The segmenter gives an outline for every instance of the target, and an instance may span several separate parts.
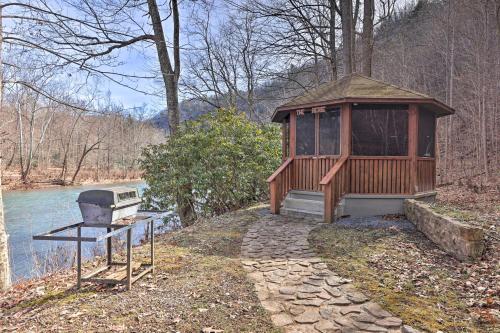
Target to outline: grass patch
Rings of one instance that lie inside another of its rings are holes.
[[[457,208],[453,206],[440,203],[434,203],[430,205],[431,209],[438,214],[445,215],[453,218],[460,221],[467,222],[480,221],[480,215],[476,212],[471,211]]]

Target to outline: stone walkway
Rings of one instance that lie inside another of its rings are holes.
[[[329,333],[334,332],[418,332],[408,326],[403,326],[401,320],[383,309],[354,288],[350,280],[343,279],[327,268],[327,265],[318,258],[308,244],[308,235],[319,223],[311,220],[269,214],[263,216],[261,220],[253,225],[243,239],[242,250],[242,261],[250,279],[254,282],[257,294],[263,306],[271,315],[272,320],[275,325],[283,328],[286,333],[313,332]]]

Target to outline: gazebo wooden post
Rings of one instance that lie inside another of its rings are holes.
[[[341,113],[341,156],[349,156],[351,153],[351,146],[352,142],[351,137],[351,130],[352,108],[350,103],[342,104]]]
[[[296,111],[290,113],[289,140],[289,150],[290,150],[288,159],[284,161],[282,165],[268,180],[269,184],[270,202],[270,207],[271,213],[276,214],[280,214],[280,208],[283,192],[290,190],[287,186],[284,190],[283,187],[287,185],[287,181],[281,173],[285,168],[290,167],[290,186],[292,190],[294,188],[293,159],[295,157],[296,137]]]
[[[340,128],[340,154],[341,160],[343,157],[348,158],[351,153],[351,126],[352,108],[350,103],[344,103],[341,107],[341,115],[340,119],[341,123]],[[334,209],[335,209],[333,201],[333,186],[328,185],[323,188],[324,196],[324,218],[325,222],[332,222],[334,218]],[[346,188],[350,182],[345,182],[345,186]],[[344,188],[341,190],[348,192],[348,189]],[[349,175],[345,174],[346,178],[349,179]],[[350,172],[347,168],[346,173]]]
[[[289,151],[290,158],[294,159],[296,155],[296,127],[297,113],[294,111],[290,113],[290,131],[289,135],[290,135]],[[292,163],[290,172],[291,174],[290,179],[291,177],[291,189],[294,189],[296,187],[295,180],[294,168],[294,164]]]
[[[418,106],[415,104],[409,104],[408,131],[408,154],[410,161],[410,194],[415,194],[417,191],[417,156],[418,134]]]

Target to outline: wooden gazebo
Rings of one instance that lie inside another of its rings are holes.
[[[273,213],[313,214],[329,223],[337,216],[343,215],[362,216],[401,213],[403,200],[409,198],[434,196],[436,170],[435,155],[435,140],[436,118],[454,113],[453,109],[429,96],[359,75],[353,74],[340,80],[324,84],[304,94],[277,108],[272,118],[273,122],[283,123],[283,164],[269,177],[271,209]]]

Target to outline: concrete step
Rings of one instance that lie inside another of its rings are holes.
[[[284,205],[283,203],[284,208],[293,209],[310,212],[320,213],[323,214],[324,208],[324,202],[322,201],[302,199],[299,199],[291,197],[287,197],[284,201]]]
[[[284,207],[280,209],[280,213],[281,215],[294,217],[301,218],[305,218],[320,221],[322,222],[324,218],[323,213],[307,211],[296,209],[284,208]]]
[[[319,201],[323,202],[324,195],[323,192],[303,191],[295,190],[293,190],[288,193],[287,198],[300,199],[306,200]]]

